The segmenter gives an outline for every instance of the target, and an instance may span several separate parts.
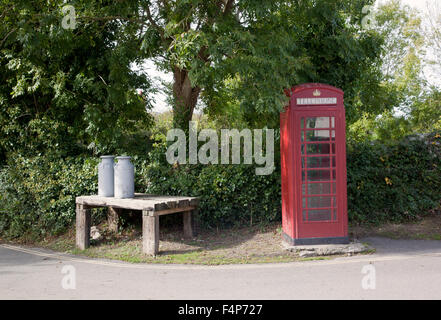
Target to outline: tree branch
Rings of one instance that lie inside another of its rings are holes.
[[[165,40],[165,32],[163,28],[157,24],[155,20],[154,20],[150,10],[150,7],[147,5],[145,9],[147,14],[147,18],[151,25],[156,29],[157,29],[160,34],[162,39]]]
[[[80,20],[84,20],[99,21],[105,21],[120,20],[124,21],[140,23],[140,24],[144,24],[146,23],[142,20],[141,19],[129,18],[121,16],[107,16],[101,17],[85,16],[81,16],[76,19]]]
[[[226,0],[223,12],[224,17],[225,16],[231,12],[233,8],[234,2],[234,0]]]
[[[3,39],[0,44],[0,48],[2,47],[4,43],[7,39],[13,32],[17,31],[17,28],[15,28],[11,30]]]

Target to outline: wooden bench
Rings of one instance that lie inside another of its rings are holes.
[[[142,211],[142,220],[143,252],[152,255],[156,255],[159,251],[159,216],[164,215],[182,212],[183,216],[184,237],[191,238],[195,236],[196,215],[199,203],[199,199],[194,197],[160,196],[144,194],[135,194],[135,197],[131,199],[118,199],[111,197],[101,197],[96,195],[88,196],[81,196],[76,198],[76,246],[83,251],[90,246],[91,208],[104,207],[108,207],[108,223],[110,230],[117,232],[119,216],[122,209],[129,209]]]

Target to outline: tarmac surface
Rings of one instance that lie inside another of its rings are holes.
[[[375,254],[336,258],[327,260],[273,264],[206,266],[135,264],[99,259],[92,259],[58,253],[46,250],[0,244],[0,299],[187,299],[191,300],[208,299],[236,300],[241,299],[441,299],[441,241],[409,240],[394,240],[383,238],[360,239],[377,249]]]

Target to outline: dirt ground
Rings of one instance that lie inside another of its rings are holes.
[[[116,259],[131,262],[168,263],[201,264],[215,265],[220,264],[243,263],[286,262],[297,260],[298,256],[284,250],[281,245],[281,225],[277,223],[265,226],[256,226],[236,228],[224,230],[202,230],[194,239],[184,239],[182,230],[179,226],[160,229],[160,243],[159,248],[160,254],[156,257],[150,257],[142,254],[142,231],[136,227],[124,230],[117,234],[112,234],[107,231],[105,224],[98,226],[104,239],[91,242],[91,247],[83,251],[79,251],[74,248],[74,230],[69,231],[64,236],[44,241],[39,245],[59,251],[84,255],[92,257]]]
[[[438,211],[413,223],[397,224],[390,223],[375,227],[361,226],[352,226],[349,231],[351,237],[360,238],[372,236],[380,236],[395,239],[404,239],[427,240],[441,240],[441,211]]]
[[[199,235],[190,240],[184,239],[181,226],[165,227],[160,228],[160,255],[152,257],[142,254],[142,234],[139,224],[124,228],[117,234],[110,233],[105,223],[97,226],[103,238],[98,241],[91,241],[91,247],[83,251],[75,249],[75,233],[74,229],[59,237],[46,239],[33,245],[68,253],[78,254],[96,258],[106,258],[126,261],[130,262],[196,264],[216,265],[221,264],[283,262],[316,259],[327,259],[331,257],[301,258],[296,254],[284,250],[281,244],[282,229],[280,222],[264,226],[258,226],[240,227],[223,230],[202,230]],[[387,224],[380,226],[349,226],[349,234],[351,239],[359,239],[371,236],[379,236],[397,239],[420,239],[441,240],[441,213],[437,212],[414,223],[398,224]]]

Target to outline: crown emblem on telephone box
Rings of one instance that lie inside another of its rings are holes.
[[[321,92],[317,89],[313,92],[313,96],[317,97],[321,96]]]

